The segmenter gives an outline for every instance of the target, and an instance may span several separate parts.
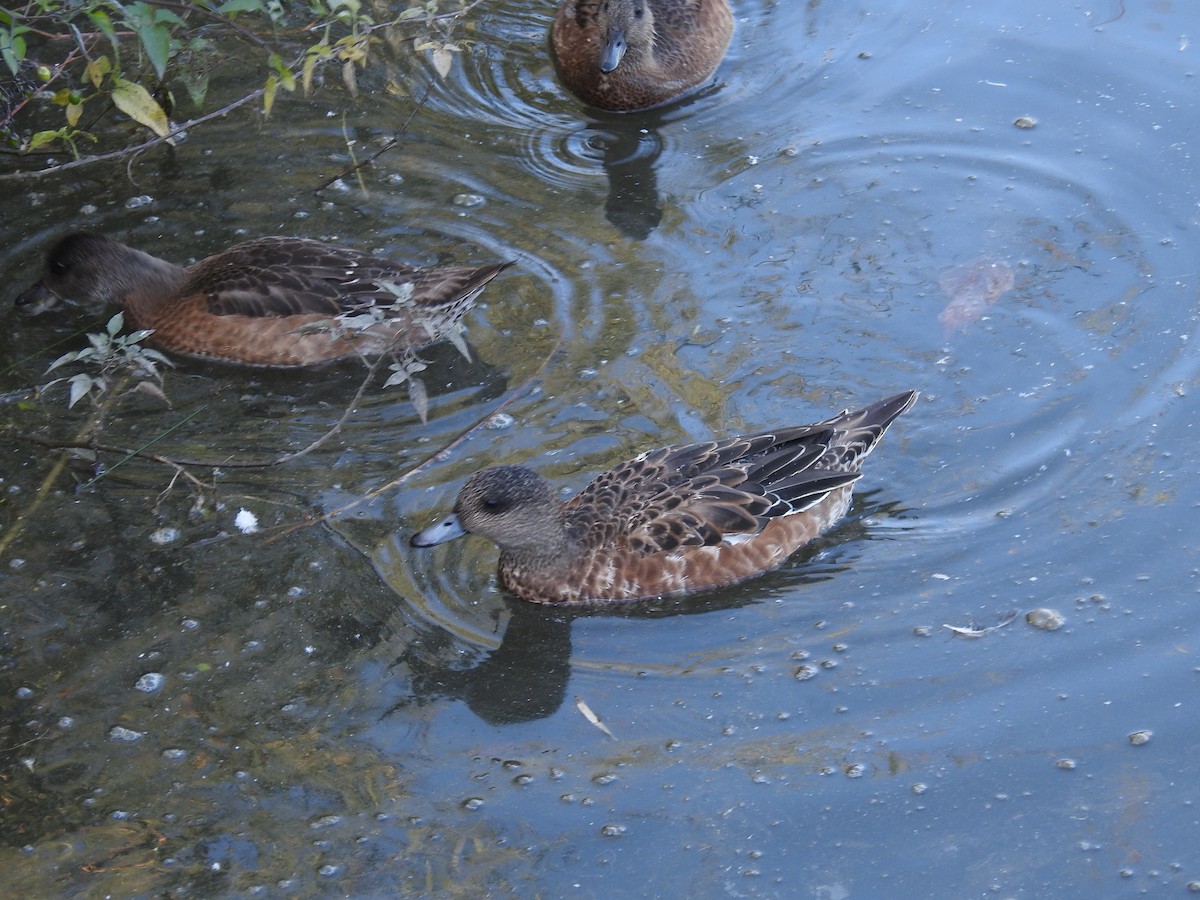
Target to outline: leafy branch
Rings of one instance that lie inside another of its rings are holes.
[[[124,313],[117,313],[108,322],[104,332],[87,334],[89,346],[62,355],[49,366],[47,371],[53,371],[71,363],[81,363],[89,368],[73,376],[58,378],[42,386],[41,391],[45,392],[58,384],[65,383],[69,386],[69,409],[86,396],[95,400],[108,393],[118,378],[123,383],[132,380],[136,386],[132,389],[147,392],[169,404],[161,388],[162,378],[161,366],[173,366],[172,362],[159,351],[143,346],[141,342],[151,334],[151,330],[139,330],[125,336],[119,333],[124,325]]]
[[[259,70],[264,80],[242,100],[261,99],[263,112],[269,116],[281,91],[312,93],[318,85],[318,72],[327,65],[340,66],[341,80],[352,95],[357,92],[359,73],[368,67],[373,47],[399,29],[412,37],[412,51],[428,54],[440,77],[448,73],[453,54],[464,50],[463,42],[452,39],[452,30],[481,0],[414,0],[386,21],[377,21],[361,0],[309,0],[307,7],[286,7],[277,0],[28,0],[23,7],[0,8],[0,122],[0,139],[11,153],[33,154],[67,150],[76,163],[84,158],[84,146],[100,144],[95,129],[114,108],[167,143],[182,130],[171,123],[180,87],[195,107],[203,109],[208,99],[209,73],[232,58]],[[45,100],[62,110],[61,124],[37,128],[47,104],[30,101]],[[145,148],[139,143],[123,149],[131,153]],[[94,110],[90,124],[84,124],[85,111]],[[303,13],[315,17],[303,22],[293,20]],[[249,57],[237,48],[250,48]]]

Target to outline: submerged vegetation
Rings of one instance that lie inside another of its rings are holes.
[[[479,0],[414,0],[393,4],[355,0],[314,0],[289,5],[277,0],[158,0],[123,3],[118,0],[31,0],[23,6],[0,7],[0,140],[6,152],[47,157],[65,151],[77,162],[90,152],[106,159],[174,138],[205,119],[257,101],[269,116],[281,91],[312,93],[334,72],[351,95],[356,92],[360,72],[372,62],[372,49],[382,41],[426,55],[441,76],[464,45],[452,35],[455,27]],[[251,74],[236,98],[222,98],[217,109],[209,95],[210,75],[235,64]],[[129,117],[138,128],[118,135],[121,146],[104,146],[115,139],[107,127],[119,114]],[[176,121],[187,105],[201,114],[188,121]],[[405,91],[402,84],[388,84],[388,90]],[[51,173],[58,167],[50,163],[39,171]]]

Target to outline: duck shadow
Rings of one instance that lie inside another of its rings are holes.
[[[659,132],[689,107],[712,94],[716,88],[711,86],[654,109],[625,113],[607,113],[592,109],[591,119],[585,127],[587,145],[600,153],[600,161],[608,182],[605,212],[607,220],[625,236],[637,240],[644,240],[662,222],[664,207],[657,183],[657,164],[664,150],[664,142]]]
[[[659,194],[655,167],[663,149],[663,143],[656,127],[648,127],[642,116],[635,120],[613,119],[589,123],[591,145],[602,152],[602,166],[608,181],[608,192],[605,204],[605,215],[608,221],[625,236],[637,240],[644,240],[660,223],[663,216],[663,206]]]
[[[899,503],[870,503],[869,495],[858,496],[847,520],[799,552],[781,569],[733,586],[704,593],[624,603],[574,607],[545,606],[509,597],[497,620],[497,629],[504,627],[499,646],[466,667],[462,666],[463,646],[454,634],[444,629],[431,630],[407,646],[389,668],[409,678],[409,692],[384,713],[384,718],[403,708],[448,700],[462,700],[480,720],[496,725],[517,724],[551,716],[565,700],[571,673],[572,627],[575,620],[600,616],[631,619],[653,619],[727,611],[764,602],[781,590],[828,581],[851,568],[859,542],[870,539],[864,517],[904,518],[908,513]]]

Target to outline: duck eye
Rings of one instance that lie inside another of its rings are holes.
[[[482,505],[489,512],[499,512],[505,508],[505,504],[503,500],[493,497],[484,498]]]
[[[60,276],[66,275],[70,267],[64,262],[60,260],[53,260],[48,263],[48,269],[53,275]]]

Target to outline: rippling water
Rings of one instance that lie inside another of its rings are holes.
[[[1048,9],[1033,4],[889,6],[737,2],[735,43],[711,87],[663,111],[593,116],[558,88],[544,45],[554,6],[495,1],[477,8],[469,47],[363,179],[312,190],[398,133],[433,71],[387,49],[357,102],[329,89],[306,101],[287,97],[269,122],[236,117],[198,130],[176,152],[34,188],[4,224],[1,261],[16,286],[53,235],[80,224],[181,262],[264,232],[328,238],[427,264],[515,259],[468,320],[471,361],[444,347],[428,350],[429,421],[421,424],[404,392],[370,388],[336,441],[288,466],[196,472],[196,485],[151,462],[130,462],[91,488],[85,459],[40,492],[54,455],[18,438],[3,470],[6,529],[24,512],[22,536],[4,551],[5,868],[15,889],[43,893],[343,895],[528,893],[603,896],[1120,896],[1200,885],[1195,808],[1196,567],[1193,543],[1197,294],[1196,11],[1184,4]],[[480,540],[415,552],[406,539],[446,509],[469,473],[493,462],[528,462],[569,489],[643,448],[817,419],[910,387],[924,395],[872,454],[848,519],[776,573],[702,597],[567,614],[513,601],[495,587],[495,551]],[[268,375],[188,363],[167,377],[172,405],[129,399],[104,432],[114,446],[154,446],[178,458],[267,458],[312,442],[340,416],[364,372],[355,365]],[[1,338],[9,432],[71,438],[85,414],[26,389],[99,318],[78,309],[50,320],[11,318]],[[1024,614],[1044,606],[1066,618],[1057,632],[1031,627]],[[255,511],[266,532],[230,538],[239,508]],[[409,85],[409,98],[383,92],[384,77]]]

